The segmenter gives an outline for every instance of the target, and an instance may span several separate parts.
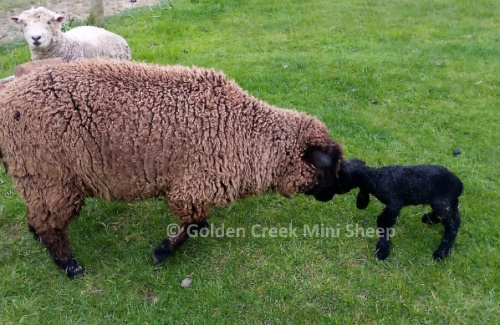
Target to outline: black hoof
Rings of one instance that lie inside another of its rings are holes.
[[[436,250],[433,254],[433,260],[436,261],[442,261],[443,259],[447,257],[450,251],[449,250],[447,251]]]
[[[34,238],[37,243],[41,243],[41,238],[37,231],[30,225],[28,225],[30,232],[32,232]]]
[[[382,260],[386,260],[389,255],[389,250],[385,251],[377,250],[375,256],[376,254],[377,259]]]
[[[85,269],[76,261],[77,260],[73,258],[66,264],[65,268],[65,272],[67,276],[71,279],[74,279],[79,278],[83,276],[85,272]]]
[[[198,224],[199,229],[208,228],[209,228],[209,224],[206,218],[202,223]]]
[[[154,249],[151,256],[152,258],[153,264],[156,265],[160,263],[170,256],[172,253],[169,247],[170,243],[168,239],[165,239],[159,246]]]
[[[387,244],[381,244],[379,243],[381,242],[377,243],[375,255],[379,260],[384,260],[389,256],[390,250],[390,246],[387,242]]]

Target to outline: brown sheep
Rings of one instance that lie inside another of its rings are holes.
[[[84,271],[73,256],[66,233],[67,226],[79,213],[86,197],[98,197],[107,200],[133,201],[158,196],[163,197],[172,213],[179,217],[181,225],[177,234],[164,240],[152,253],[153,263],[159,263],[173,253],[188,237],[187,228],[192,224],[204,226],[211,206],[221,206],[240,198],[261,193],[269,189],[286,196],[298,193],[314,194],[319,200],[330,200],[334,193],[324,193],[324,180],[330,181],[337,172],[343,155],[341,144],[330,139],[326,126],[313,117],[295,111],[275,108],[250,96],[234,82],[227,80],[222,73],[194,67],[169,66],[165,67],[122,61],[88,60],[43,67],[15,80],[2,91],[0,98],[0,145],[6,170],[27,205],[27,222],[36,239],[45,244],[56,264],[71,277],[82,275]]]

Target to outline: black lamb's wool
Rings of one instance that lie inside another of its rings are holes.
[[[427,224],[444,223],[444,236],[439,246],[432,256],[436,260],[440,260],[449,255],[460,225],[460,217],[458,208],[459,198],[463,190],[463,184],[457,176],[443,166],[437,165],[426,165],[404,166],[395,165],[378,168],[371,168],[362,161],[357,159],[352,159],[342,163],[338,175],[338,184],[335,191],[337,195],[346,193],[355,188],[360,189],[357,199],[357,208],[362,209],[368,207],[370,194],[374,196],[386,206],[382,213],[378,216],[377,223],[380,233],[380,238],[377,244],[376,256],[380,259],[385,259],[389,255],[390,241],[389,232],[396,222],[397,217],[403,206],[412,205],[430,205],[433,211],[422,216],[422,222]]]

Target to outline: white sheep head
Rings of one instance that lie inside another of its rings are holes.
[[[61,23],[65,17],[57,14],[43,7],[33,8],[33,7],[29,10],[24,10],[19,16],[9,17],[12,21],[19,25],[22,32],[29,45],[30,49],[38,51],[44,51],[56,40],[61,36]]]

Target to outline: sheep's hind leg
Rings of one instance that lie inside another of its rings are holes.
[[[33,234],[35,240],[44,244],[49,252],[53,260],[58,267],[64,270],[68,277],[73,278],[81,276],[84,272],[84,268],[78,264],[72,253],[66,232],[67,226],[78,214],[83,203],[83,199],[79,193],[71,187],[64,187],[58,182],[50,182],[50,180],[45,180],[38,182],[34,179],[28,179],[22,188],[27,202],[28,207],[26,215],[29,229]]]
[[[403,205],[401,204],[390,204],[392,205],[387,205],[383,211],[379,216],[377,220],[377,224],[379,232],[379,240],[376,246],[376,257],[381,260],[383,260],[387,258],[390,252],[390,242],[391,230],[395,224],[399,213]]]
[[[77,261],[74,257],[70,248],[68,238],[64,229],[50,229],[40,233],[41,240],[45,245],[55,263],[60,269],[64,270],[68,277],[73,278],[79,277],[83,275],[85,271],[84,269]]]
[[[459,227],[461,222],[459,213],[458,206],[452,208],[452,211],[450,211],[446,214],[442,215],[444,216],[442,222],[444,226],[444,234],[441,242],[438,248],[433,254],[433,260],[439,261],[443,259],[448,256],[451,251],[453,245],[458,232]]]

